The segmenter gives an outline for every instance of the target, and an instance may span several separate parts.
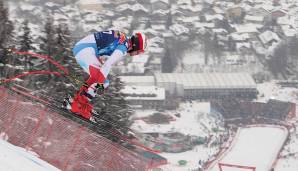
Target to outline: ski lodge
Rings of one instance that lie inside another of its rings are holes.
[[[145,102],[149,99],[144,98],[142,99],[138,97],[134,101],[138,100],[138,102],[144,104],[146,107],[146,103],[151,105],[156,103],[157,106],[165,104],[160,102],[163,101],[173,100],[173,98],[176,98],[188,100],[199,100],[218,99],[222,99],[228,97],[234,97],[246,99],[254,99],[257,94],[257,87],[255,82],[251,75],[247,73],[157,73],[152,76],[121,76],[121,80],[125,83],[126,86],[138,86],[138,88],[142,87],[144,91],[143,93],[138,91],[139,95],[143,94],[146,98],[147,94],[146,88],[153,90],[151,86],[155,87],[155,91],[156,96],[152,96],[154,92],[150,91],[151,94],[150,103]],[[163,100],[159,98],[161,93],[165,94]],[[130,97],[135,95],[131,94],[129,98],[126,98],[130,101],[134,99]],[[126,92],[126,96],[130,94]],[[135,91],[130,91],[133,93]]]

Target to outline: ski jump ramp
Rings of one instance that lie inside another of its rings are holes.
[[[210,171],[271,171],[271,169],[274,165],[283,146],[287,139],[288,135],[288,131],[285,127],[272,125],[255,125],[257,126],[252,126],[241,128],[238,130],[234,138],[227,144],[231,144],[227,148],[211,165],[207,170]]]

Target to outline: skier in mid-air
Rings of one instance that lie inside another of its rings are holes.
[[[79,65],[83,68],[83,70],[89,74],[89,77],[82,86],[79,91],[75,94],[73,98],[65,100],[64,106],[69,110],[74,113],[78,114],[85,118],[95,122],[95,120],[92,115],[93,107],[90,103],[95,96],[98,90],[103,90],[108,87],[109,83],[107,77],[113,65],[123,59],[126,54],[130,56],[134,56],[143,53],[145,49],[147,44],[145,35],[138,32],[129,37],[123,33],[119,31],[115,30],[110,30],[95,33],[87,36],[76,43],[73,49],[74,56]]]

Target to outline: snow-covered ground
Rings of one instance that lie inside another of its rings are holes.
[[[277,171],[297,171],[298,165],[298,159],[297,157],[295,158],[291,158],[284,160],[279,160],[279,161],[276,166],[275,169]]]
[[[260,171],[266,170],[265,167],[270,168],[277,157],[279,149],[282,148],[282,144],[287,134],[287,131],[277,128],[256,127],[258,128],[242,129],[242,134],[238,136],[238,140],[234,147],[233,146],[234,151],[226,156],[228,157],[223,159],[223,162],[251,166],[256,166],[257,168],[261,168]],[[210,103],[202,102],[192,101],[194,102],[186,102],[181,104],[179,109],[175,111],[165,111],[164,113],[168,114],[174,117],[177,120],[164,125],[160,124],[148,124],[141,120],[136,120],[132,127],[134,129],[143,133],[154,132],[164,133],[177,131],[186,134],[201,136],[208,136],[213,133],[211,129],[221,124],[217,117],[210,113]],[[199,161],[206,161],[213,158],[214,156],[219,150],[219,146],[212,147],[203,145],[201,146],[197,146],[192,150],[181,153],[162,153],[160,154],[168,160],[168,164],[160,167],[164,171],[187,171],[197,169],[199,166]],[[260,93],[258,99],[255,101],[266,102],[270,99],[274,98],[274,99],[292,102],[298,104],[298,89],[294,88],[287,88],[279,86],[276,81],[272,81],[261,84],[257,84],[257,88]],[[296,153],[296,157],[291,156],[286,158],[281,158],[277,161],[275,169],[277,171],[297,171],[298,161],[298,136],[297,132],[298,126],[298,122],[292,121],[296,126],[296,130],[290,131],[290,140],[283,150],[282,154]],[[154,110],[138,110],[134,117],[143,117],[148,116],[155,112]],[[188,163],[184,166],[180,166],[177,162],[184,159]],[[238,161],[231,158],[240,155],[237,158],[241,163],[235,163]],[[180,113],[182,117],[178,118],[173,114]]]
[[[255,126],[257,127],[240,128],[235,137],[230,147],[229,148],[218,161],[214,163],[213,167],[210,168],[210,171],[219,171],[218,163],[230,164],[234,165],[243,166],[256,167],[256,171],[266,171],[270,170],[274,163],[288,135],[287,129],[280,127],[271,127]],[[240,168],[225,168],[224,171],[234,171]]]
[[[262,102],[266,102],[270,99],[275,99],[283,101],[292,102],[298,104],[298,89],[296,88],[281,87],[281,86],[276,84],[276,81],[270,81],[272,82],[267,82],[262,84],[258,84],[257,88],[260,93],[259,97],[257,101]]]
[[[213,134],[215,138],[217,133],[212,131],[212,128],[216,128],[223,131],[223,127],[220,127],[220,122],[216,115],[210,114],[210,103],[204,102],[198,102],[194,101],[192,102],[186,102],[181,104],[179,108],[175,111],[168,111],[162,112],[172,116],[177,120],[169,122],[171,124],[148,124],[141,120],[136,120],[132,127],[135,131],[146,133],[161,133],[178,132],[182,133],[186,135],[193,135],[203,137],[209,137]],[[213,156],[219,151],[219,146],[198,145],[200,146],[195,146],[192,150],[180,153],[161,153],[160,155],[166,158],[168,162],[168,164],[161,167],[164,171],[188,171],[192,169],[198,169],[199,165],[199,161],[205,162]],[[137,110],[134,116],[138,118],[148,116],[152,114],[157,111],[149,110]],[[177,161],[184,160],[188,163],[184,166],[180,166]],[[178,113],[180,113],[181,117],[177,117],[173,115]]]
[[[160,124],[148,124],[141,120],[136,120],[132,127],[134,129],[138,131],[138,132],[147,133],[157,132],[161,133],[174,132],[180,132],[185,134],[201,136],[205,136],[208,134],[208,130],[211,130],[212,126],[216,126],[216,123],[212,122],[211,124],[212,117],[208,116],[210,109],[210,103],[200,103],[194,102],[192,103],[185,103],[181,104],[179,109],[176,111],[166,111],[166,113],[174,117],[177,121],[173,121],[169,124],[162,125]],[[152,114],[155,112],[152,110],[144,110],[142,111],[136,111],[135,117],[144,117]],[[180,113],[182,117],[178,118],[173,114]]]
[[[0,170],[3,171],[56,171],[60,170],[58,169],[44,161],[34,155],[26,150],[22,148],[13,145],[5,141],[0,139]]]
[[[269,99],[273,99],[285,101],[296,103],[296,118],[289,120],[290,123],[293,123],[293,127],[290,131],[290,136],[289,141],[284,148],[284,149],[281,153],[282,156],[286,156],[288,157],[283,157],[278,160],[276,164],[275,171],[297,171],[298,165],[298,131],[297,133],[298,125],[298,109],[297,111],[298,105],[298,88],[282,87],[280,85],[276,84],[276,81],[270,81],[272,82],[268,82],[261,84],[258,85],[258,89],[260,93],[258,100],[258,101],[263,102],[265,102],[269,100]]]

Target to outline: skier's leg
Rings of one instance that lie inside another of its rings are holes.
[[[84,69],[84,71],[88,73],[90,76],[88,80],[92,80],[89,83],[84,84],[76,94],[73,99],[73,101],[71,105],[71,111],[75,113],[77,113],[81,115],[85,118],[90,119],[91,117],[91,113],[93,109],[93,106],[89,103],[92,99],[95,96],[90,92],[94,89],[96,85],[93,85],[92,81],[96,75],[95,76],[94,74],[94,70],[93,70],[89,68],[93,68],[90,66],[99,66],[101,65],[99,61],[97,59],[94,49],[90,47],[91,48],[86,48],[80,51],[75,57],[80,66]],[[93,77],[90,74],[94,75]]]

